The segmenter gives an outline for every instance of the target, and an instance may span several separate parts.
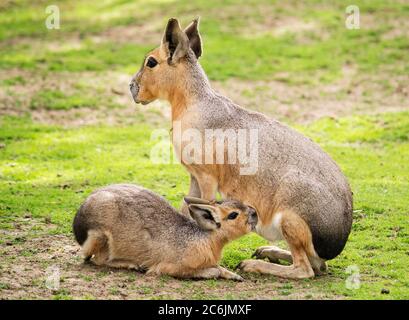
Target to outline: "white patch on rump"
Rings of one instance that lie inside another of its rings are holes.
[[[278,212],[273,216],[272,222],[268,225],[264,225],[258,224],[256,227],[256,232],[261,236],[270,241],[275,241],[284,239],[281,230],[281,225],[282,213]]]

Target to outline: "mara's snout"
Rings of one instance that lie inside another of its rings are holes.
[[[255,209],[251,207],[249,207],[248,212],[248,223],[251,227],[251,230],[254,231],[258,222],[258,217],[257,213]]]
[[[129,88],[133,99],[135,103],[140,103],[140,101],[138,99],[139,85],[133,80],[132,80],[129,85]]]
[[[136,81],[132,80],[130,84],[129,84],[131,95],[132,93],[132,97],[135,103],[145,105],[149,104],[151,101],[140,100],[138,97],[139,91],[140,91],[140,87]]]

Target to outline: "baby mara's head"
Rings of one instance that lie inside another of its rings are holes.
[[[222,233],[224,237],[230,241],[250,232],[255,230],[258,220],[257,213],[255,209],[236,200],[210,201],[192,197],[185,197],[184,200],[188,205],[189,212],[191,216],[197,223],[202,230],[211,231]]]

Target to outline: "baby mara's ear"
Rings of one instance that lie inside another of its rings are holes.
[[[209,231],[218,229],[221,226],[219,216],[214,206],[206,204],[191,204],[188,206],[191,217],[197,222],[201,229]]]
[[[203,199],[195,197],[185,196],[184,199],[185,203],[189,205],[192,204],[210,204],[210,201]]]

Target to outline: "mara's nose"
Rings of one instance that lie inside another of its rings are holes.
[[[138,96],[139,91],[139,87],[137,83],[135,81],[131,81],[129,85],[130,91],[134,101],[137,103],[139,103]]]
[[[134,88],[136,85],[137,78],[138,74],[135,74],[131,79],[131,80],[129,84],[130,89]]]
[[[254,224],[258,222],[258,216],[256,210],[254,208],[250,207],[249,210],[249,221],[250,223],[254,223]]]

